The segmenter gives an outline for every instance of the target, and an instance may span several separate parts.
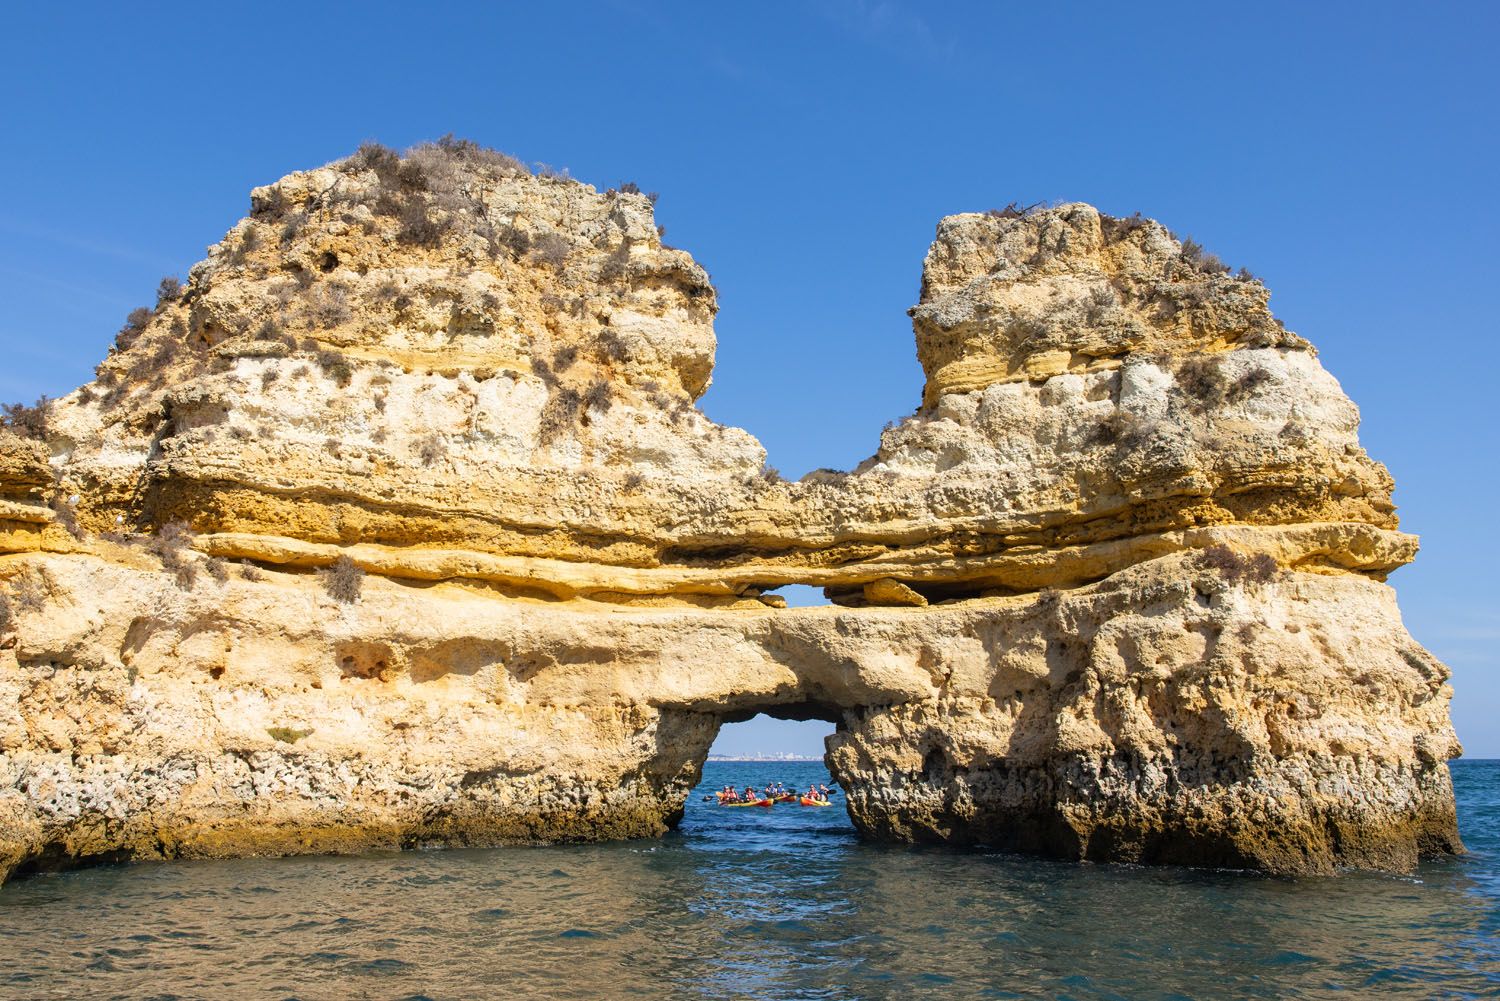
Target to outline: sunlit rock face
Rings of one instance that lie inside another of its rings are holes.
[[[882,432],[876,453],[854,470],[782,482],[751,435],[712,423],[694,407],[713,371],[715,294],[701,266],[660,241],[649,196],[533,174],[502,154],[451,141],[396,155],[378,147],[254,191],[249,214],[155,308],[134,314],[92,382],[40,411],[15,412],[0,445],[0,874],[93,861],[653,836],[674,825],[720,724],[762,711],[836,723],[827,756],[859,831],[873,839],[982,843],[1067,857],[1325,872],[1344,865],[1406,870],[1423,854],[1459,851],[1446,760],[1459,752],[1448,717],[1447,670],[1405,633],[1385,575],[1413,558],[1417,540],[1397,530],[1389,475],[1357,445],[1358,412],[1306,343],[1271,317],[1266,288],[1145,218],[1112,219],[1085,205],[944,218],[926,260],[914,326],[927,382],[919,411]],[[823,586],[835,606],[786,610],[773,589],[792,582]]]

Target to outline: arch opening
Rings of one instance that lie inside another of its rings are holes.
[[[799,839],[813,832],[852,836],[854,831],[847,807],[847,795],[831,772],[829,750],[843,724],[843,712],[835,706],[810,701],[726,714],[702,764],[698,782],[690,795],[680,829],[695,836],[734,838],[754,837],[767,847],[784,846],[787,851],[796,851]],[[754,810],[729,808],[719,795],[728,787],[745,799],[746,790],[754,790],[755,799],[775,802]]]
[[[801,607],[813,607],[831,605],[831,601],[820,586],[801,584],[788,584],[773,589],[773,593],[779,594],[786,600],[788,607],[796,608]]]
[[[827,751],[826,742],[842,725],[842,714],[836,707],[810,702],[726,714],[708,755],[708,760],[735,758],[755,760],[808,760],[823,761]]]

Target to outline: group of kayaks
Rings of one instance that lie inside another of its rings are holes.
[[[718,800],[719,805],[727,808],[750,807],[772,807],[778,803],[791,802],[798,802],[801,806],[826,807],[831,805],[830,800],[796,795],[786,794],[779,796],[747,801],[727,801],[721,796]]]

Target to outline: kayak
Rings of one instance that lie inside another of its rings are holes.
[[[822,800],[805,797],[800,797],[800,803],[804,806],[813,806],[826,807],[832,804],[827,800]]]
[[[773,806],[775,801],[770,799],[762,799],[762,800],[743,802],[724,802],[719,805],[726,807],[769,807]]]
[[[798,799],[797,795],[789,794],[784,794],[779,796],[774,797],[774,802],[780,803],[783,802],[789,802]]]

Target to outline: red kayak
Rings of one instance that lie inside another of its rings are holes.
[[[775,800],[769,799],[761,799],[763,800],[734,802],[720,802],[723,807],[749,807],[753,806],[764,807],[770,807],[774,805]]]

